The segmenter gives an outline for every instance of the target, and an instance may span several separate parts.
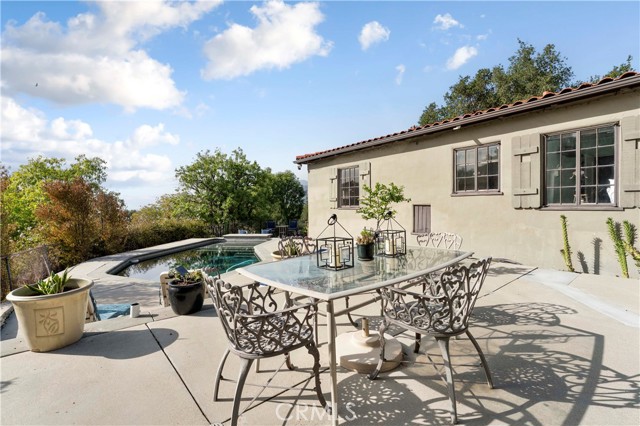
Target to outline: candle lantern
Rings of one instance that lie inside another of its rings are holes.
[[[384,220],[377,232],[378,236],[376,243],[376,251],[378,256],[393,257],[406,255],[406,231],[393,217],[393,211],[388,211],[385,215]]]
[[[339,270],[354,267],[354,242],[353,238],[337,220],[337,215],[334,214],[329,218],[327,226],[316,239],[316,247],[317,267],[333,270]],[[338,225],[346,235],[339,236],[336,232]],[[327,236],[323,236],[326,230]]]

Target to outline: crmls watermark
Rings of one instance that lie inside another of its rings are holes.
[[[331,416],[324,408],[314,405],[300,404],[296,405],[283,403],[285,404],[278,404],[276,408],[276,415],[280,421],[304,421],[328,419],[330,420]],[[351,409],[355,404],[350,402],[342,406],[350,412],[345,418],[345,420],[350,421],[355,420],[357,417],[356,413]]]

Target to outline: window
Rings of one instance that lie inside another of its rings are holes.
[[[413,205],[413,233],[419,234],[426,233],[430,233],[431,211],[431,205]]]
[[[615,204],[615,127],[611,125],[601,127],[548,135],[545,138],[545,205],[584,205]]]
[[[339,207],[349,208],[350,207],[359,207],[359,169],[358,165],[353,167],[338,169],[338,185],[339,195],[338,199]]]
[[[454,151],[455,159],[455,193],[461,193],[499,191],[499,143],[477,147],[458,149]]]

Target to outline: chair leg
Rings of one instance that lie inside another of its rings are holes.
[[[315,388],[318,399],[322,407],[326,410],[330,410],[322,392],[320,378],[320,357],[319,352],[316,346],[309,342],[306,346],[308,350],[308,353],[312,355],[314,359],[313,369],[313,373],[315,377]]]
[[[213,397],[213,401],[218,401],[218,396],[219,384],[222,378],[223,378],[222,374],[225,363],[228,356],[230,352],[229,349],[226,349],[225,353],[224,353],[217,370],[214,387]]]
[[[245,381],[253,361],[252,359],[248,359],[242,358],[241,369],[239,373],[234,399],[233,405],[231,422],[231,426],[237,426],[238,422],[240,401],[241,401],[241,396]]]
[[[385,319],[384,317],[379,329],[380,353],[380,357],[377,365],[374,371],[369,374],[369,380],[375,380],[379,374],[385,361],[384,356],[385,344],[384,333],[387,327],[386,317]]]
[[[293,370],[296,368],[292,363],[290,358],[290,354],[289,353],[285,353],[285,359],[286,365],[289,370]]]
[[[421,334],[419,333],[415,333],[415,341],[414,350],[413,352],[417,354],[418,353],[419,353],[421,338]]]
[[[450,400],[451,404],[451,423],[456,425],[457,421],[457,413],[455,392],[455,388],[452,369],[451,364],[449,350],[449,337],[443,337],[441,338],[436,338],[437,342],[439,346],[443,357],[445,369],[447,385]]]
[[[471,334],[467,328],[466,334],[474,346],[480,358],[486,377],[489,388],[493,389],[494,387],[491,374],[489,369],[488,364],[480,347],[475,338]]]

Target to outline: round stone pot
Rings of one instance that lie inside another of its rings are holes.
[[[368,261],[373,260],[374,256],[375,248],[375,244],[373,243],[372,243],[364,245],[360,244],[357,245],[357,255],[359,260],[363,260]]]
[[[7,299],[12,303],[17,317],[20,331],[31,351],[38,352],[46,352],[62,348],[78,341],[83,335],[90,289],[94,284],[92,280],[80,278],[70,278],[65,287],[65,292],[49,295],[36,295],[26,287],[22,287],[13,291],[7,295]]]
[[[175,280],[168,283],[168,296],[171,308],[176,315],[188,315],[200,311],[204,302],[204,286],[202,281],[196,283],[184,284]]]

